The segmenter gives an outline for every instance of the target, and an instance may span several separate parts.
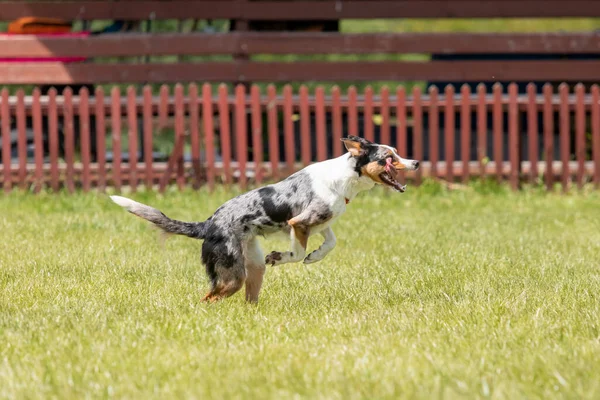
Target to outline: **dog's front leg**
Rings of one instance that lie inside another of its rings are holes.
[[[320,247],[312,252],[304,259],[304,263],[307,264],[313,263],[322,260],[328,253],[332,251],[336,244],[336,238],[334,233],[330,227],[329,227],[320,232],[323,237],[324,237],[324,241]]]
[[[287,263],[292,263],[301,261],[305,257],[307,244],[309,233],[309,228],[301,224],[294,224],[290,222],[292,228],[290,233],[291,239],[291,251],[287,252],[280,252],[274,251],[267,255],[264,262],[268,265],[279,265]]]

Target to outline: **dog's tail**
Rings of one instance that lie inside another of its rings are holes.
[[[160,228],[166,233],[184,235],[193,238],[200,239],[204,239],[205,233],[205,222],[184,222],[171,219],[160,211],[151,207],[121,196],[110,196],[111,200],[131,213],[135,215],[151,222]]]

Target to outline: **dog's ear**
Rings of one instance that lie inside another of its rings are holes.
[[[344,144],[346,148],[351,154],[352,156],[357,157],[367,150],[367,147],[371,145],[372,143],[365,139],[355,136],[350,136],[341,139]]]

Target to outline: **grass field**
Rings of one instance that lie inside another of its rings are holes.
[[[399,195],[376,190],[359,197],[335,226],[339,246],[322,263],[269,268],[258,306],[245,305],[242,294],[212,306],[199,302],[208,284],[199,261],[200,242],[175,236],[162,246],[146,223],[126,213],[102,195],[4,195],[0,197],[0,397],[8,398],[261,398],[503,398],[600,398],[600,298],[600,218],[598,194],[549,195],[533,190],[517,194],[480,185],[450,194],[432,185]],[[152,204],[176,219],[202,220],[234,193],[174,192],[164,196],[142,193],[134,198]],[[287,242],[267,240],[264,250],[285,249]],[[308,244],[312,249],[321,242],[316,238]]]

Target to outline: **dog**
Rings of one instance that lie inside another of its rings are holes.
[[[233,295],[245,285],[245,297],[248,302],[257,303],[266,267],[302,261],[307,264],[322,260],[336,246],[336,238],[330,225],[346,211],[347,204],[355,198],[359,192],[371,189],[377,184],[385,185],[398,192],[404,192],[407,187],[398,181],[400,170],[418,170],[419,161],[403,159],[398,155],[397,150],[387,145],[377,144],[356,136],[348,136],[342,140],[348,152],[339,157],[312,164],[277,183],[252,190],[227,201],[204,222],[183,222],[171,219],[160,211],[151,207],[120,196],[110,196],[113,201],[131,213],[151,222],[168,234],[177,234],[204,240],[202,247],[202,258],[210,283],[210,289],[202,301],[213,302]],[[274,251],[264,257],[256,236],[266,236],[283,231],[291,237],[291,250],[282,252]],[[323,237],[324,241],[319,248],[306,255],[308,237],[318,233]]]

